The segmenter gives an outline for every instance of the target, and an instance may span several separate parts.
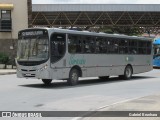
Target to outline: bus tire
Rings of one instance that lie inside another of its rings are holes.
[[[42,82],[46,85],[47,85],[51,84],[52,80],[53,79],[42,79]]]
[[[77,85],[78,84],[78,80],[80,75],[79,71],[77,69],[73,68],[73,70],[72,68],[69,74],[69,79],[67,81],[68,84],[72,86]]]
[[[110,79],[109,78],[109,76],[100,76],[99,79],[104,80]]]
[[[132,67],[129,65],[127,65],[124,71],[124,75],[120,75],[119,78],[121,78],[122,80],[122,78],[126,80],[128,80],[132,77],[133,71]]]

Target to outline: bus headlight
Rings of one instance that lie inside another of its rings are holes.
[[[19,71],[20,73],[21,70],[17,65],[17,69],[16,67],[17,71]]]
[[[48,65],[47,64],[41,68],[36,71],[40,72],[38,71],[42,71],[46,69],[47,69]]]

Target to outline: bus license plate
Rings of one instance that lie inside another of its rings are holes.
[[[24,75],[28,76],[32,76],[31,75],[30,73],[28,73]]]

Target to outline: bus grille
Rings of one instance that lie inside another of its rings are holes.
[[[31,70],[21,69],[21,71],[29,72],[33,72],[37,70]]]
[[[39,65],[47,61],[45,60],[41,61],[18,61],[19,66],[20,65],[27,66],[34,66]]]

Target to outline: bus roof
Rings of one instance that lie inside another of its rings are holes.
[[[55,32],[66,33],[73,34],[77,34],[82,35],[80,34],[86,35],[90,35],[95,36],[93,35],[100,36],[109,37],[113,37],[118,38],[116,37],[121,38],[135,39],[144,40],[152,40],[152,38],[141,37],[137,36],[131,36],[120,34],[111,34],[100,32],[100,33],[85,31],[71,30],[67,29],[55,28],[47,28],[43,27],[39,27],[37,28],[33,28],[23,29],[26,30],[41,29],[45,29],[49,31],[50,33]]]

